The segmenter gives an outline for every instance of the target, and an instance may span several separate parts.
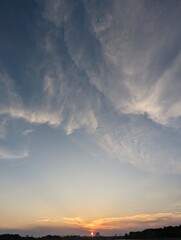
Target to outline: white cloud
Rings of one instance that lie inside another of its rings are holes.
[[[34,130],[32,129],[28,129],[24,131],[23,134],[23,135],[27,135],[31,134]]]
[[[47,112],[44,112],[40,110],[31,110],[20,108],[8,108],[10,109],[6,109],[0,110],[0,114],[2,115],[6,114],[9,115],[14,118],[19,119],[23,119],[33,124],[48,124],[52,126],[56,126],[60,125],[61,121],[61,117],[59,117],[55,112],[55,114]]]
[[[51,4],[47,0],[43,17],[54,24],[51,30],[47,35],[48,47],[48,55],[51,60],[48,64],[48,70],[44,78],[44,88],[47,106],[45,113],[40,109],[39,114],[31,113],[29,118],[25,112],[22,117],[31,122],[41,123],[46,122],[51,125],[61,125],[69,135],[76,129],[84,128],[96,135],[98,143],[113,156],[121,160],[150,171],[180,172],[180,164],[178,156],[170,149],[172,144],[169,140],[169,136],[162,135],[162,130],[158,129],[156,124],[150,123],[149,119],[164,126],[174,126],[173,119],[179,118],[180,114],[180,84],[178,80],[180,65],[180,54],[170,61],[174,62],[165,67],[167,59],[161,61],[161,55],[165,56],[168,47],[173,45],[179,33],[174,26],[174,14],[168,19],[169,25],[161,20],[159,11],[154,13],[147,9],[144,0],[137,3],[133,1],[124,2],[115,1],[106,8],[100,6],[95,9],[95,4],[84,0],[84,5],[89,17],[90,25],[88,30],[78,24],[72,15],[72,7],[63,1],[55,1]],[[59,36],[59,29],[65,21],[64,30],[65,47],[68,53],[68,62],[72,61],[73,65],[68,66],[67,73],[63,67],[64,63],[61,55],[59,55],[55,36]],[[88,37],[82,38],[76,27],[82,27],[84,32]],[[80,69],[84,71],[89,81],[85,80],[80,73]],[[52,105],[56,102],[56,115],[52,114]],[[119,114],[116,118],[112,117],[114,110]],[[103,101],[109,102],[109,107],[104,107]],[[75,38],[81,40],[81,44],[75,42]],[[87,50],[91,46],[91,55]],[[170,31],[173,35],[168,38]],[[87,81],[87,87],[83,84]],[[103,96],[101,102],[99,96]],[[96,55],[93,50],[98,51]],[[94,85],[93,90],[89,89]],[[175,149],[177,153],[180,151]]]
[[[123,111],[129,113],[140,114],[147,113],[150,118],[154,121],[164,125],[168,125],[168,126],[172,124],[174,126],[173,120],[181,116],[181,111],[180,107],[181,99],[179,93],[181,90],[181,86],[178,78],[180,71],[180,67],[181,55],[180,53],[175,61],[173,67],[166,70],[162,76],[147,90],[145,94],[138,98],[135,94],[135,90],[132,85],[128,85],[132,98],[132,102],[125,107]]]
[[[51,97],[54,95],[55,91],[53,81],[52,83],[52,78],[47,75],[46,74],[44,81],[44,91],[47,92],[48,96]]]
[[[98,125],[98,123],[96,117],[92,111],[91,110],[83,113],[75,113],[75,116],[72,115],[69,120],[66,126],[65,127],[66,131],[68,135],[73,133],[73,131],[77,129],[84,128],[89,132],[94,132],[96,129]]]
[[[0,148],[0,160],[9,160],[20,159],[28,157],[29,155],[27,151],[19,153],[12,152],[6,149]]]
[[[84,128],[88,132],[95,135],[99,144],[113,156],[121,160],[145,169],[180,172],[180,164],[179,160],[180,150],[172,145],[179,145],[176,138],[172,143],[169,138],[173,133],[169,127],[175,127],[176,121],[180,122],[181,112],[180,108],[181,100],[180,67],[181,55],[178,48],[175,55],[173,53],[179,39],[180,31],[175,24],[179,11],[171,12],[167,19],[163,19],[162,12],[149,8],[144,1],[108,1],[107,4],[100,2],[100,5],[95,7],[94,1],[82,1],[85,12],[82,16],[85,21],[78,21],[73,11],[77,3],[70,4],[69,1],[54,0],[50,1],[44,0],[43,5],[43,17],[46,30],[37,40],[42,62],[35,55],[34,62],[40,65],[37,80],[39,87],[32,85],[33,91],[28,100],[22,98],[23,94],[19,94],[13,81],[7,74],[0,74],[0,81],[3,87],[2,94],[2,102],[0,110],[0,115],[8,115],[16,119],[22,119],[33,124],[47,124],[54,127],[61,127],[70,135],[77,129]],[[35,91],[37,98],[33,95]]]
[[[94,4],[86,3],[87,11],[91,19],[92,28],[101,45],[104,55],[104,59],[110,66],[113,72],[106,76],[104,73],[95,79],[94,72],[91,73],[90,80],[112,103],[115,109],[125,113],[142,114],[147,113],[149,118],[160,124],[174,126],[173,120],[179,118],[181,114],[179,106],[181,101],[179,88],[181,87],[179,79],[180,73],[180,51],[178,47],[177,54],[173,55],[180,35],[179,30],[175,24],[179,15],[179,9],[175,12],[171,12],[167,19],[162,19],[162,12],[154,11],[146,5],[144,1],[137,3],[133,1],[114,1],[109,9],[101,10],[98,6],[93,13],[91,7],[95,7]],[[102,15],[102,21],[98,22],[98,17]]]
[[[150,120],[149,122],[146,116],[138,116],[132,114],[128,115],[122,115],[118,118],[114,117],[107,119],[106,118],[102,119],[102,127],[98,127],[95,133],[98,143],[113,159],[116,158],[123,162],[128,163],[137,167],[143,169],[147,171],[161,173],[173,173],[180,174],[181,164],[180,160],[180,156],[181,152],[179,147],[180,143],[179,133],[176,137],[175,132],[168,128],[160,128],[160,126],[155,124]],[[109,114],[107,114],[107,118],[109,118]]]

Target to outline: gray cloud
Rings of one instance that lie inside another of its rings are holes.
[[[0,139],[4,139],[6,136],[6,121],[7,123],[6,118],[1,118],[0,127]]]

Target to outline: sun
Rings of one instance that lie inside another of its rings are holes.
[[[94,236],[94,232],[90,231],[92,232],[90,234],[92,238]]]

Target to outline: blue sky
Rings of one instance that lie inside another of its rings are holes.
[[[34,235],[57,234],[88,234],[92,231],[99,231],[103,234],[122,234],[130,230],[179,224],[181,219],[181,146],[181,65],[181,51],[180,47],[181,33],[179,25],[181,16],[181,2],[177,0],[168,1],[136,0],[64,0],[2,0],[0,4],[0,169],[0,189],[1,193],[0,206],[0,232],[15,232]]]

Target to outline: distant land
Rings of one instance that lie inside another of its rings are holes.
[[[153,229],[152,228],[143,230],[144,231],[138,231],[134,232],[132,231],[128,233],[127,233],[123,236],[117,236],[117,235],[110,237],[104,236],[98,235],[100,236],[85,236],[73,235],[63,236],[53,235],[49,235],[42,237],[37,237],[29,236],[23,237],[17,234],[4,234],[0,235],[0,240],[49,240],[80,240],[78,239],[85,240],[97,239],[109,240],[128,239],[157,239],[176,238],[181,238],[181,225],[179,226],[170,226],[161,228],[157,228]]]

